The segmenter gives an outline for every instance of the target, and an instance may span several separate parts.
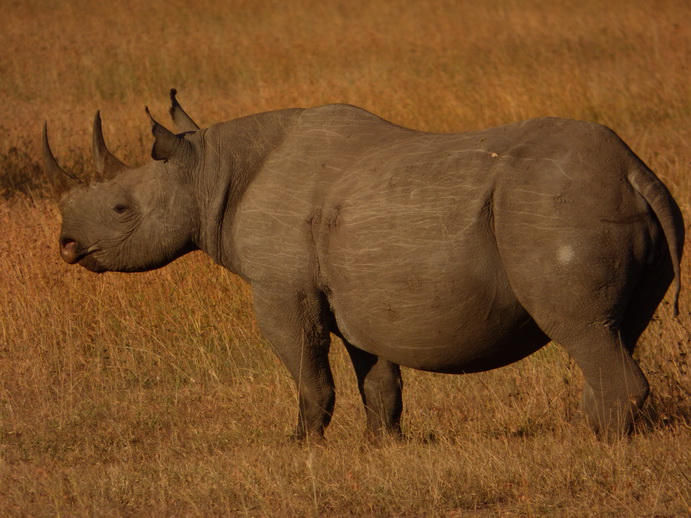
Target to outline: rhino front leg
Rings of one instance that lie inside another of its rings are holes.
[[[293,437],[298,440],[312,439],[321,440],[331,418],[335,402],[335,389],[328,358],[330,339],[326,313],[323,308],[321,297],[318,292],[302,292],[285,294],[279,290],[253,287],[254,304],[257,319],[263,334],[274,347],[278,355],[294,379],[297,388],[299,408],[297,425]]]
[[[348,352],[350,356],[357,376],[358,386],[366,412],[367,420],[367,434],[372,442],[380,441],[387,433],[395,437],[401,437],[400,419],[402,411],[402,381],[399,365],[364,351],[355,347],[344,340]]]

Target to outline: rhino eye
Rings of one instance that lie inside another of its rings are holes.
[[[114,211],[119,214],[123,214],[123,213],[127,212],[128,208],[126,205],[122,204],[116,204],[113,208]]]

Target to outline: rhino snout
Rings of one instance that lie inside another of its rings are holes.
[[[77,241],[68,237],[61,237],[60,242],[60,254],[63,260],[70,264],[75,264],[87,254],[87,250]]]
[[[97,273],[107,272],[107,268],[100,263],[93,255],[94,252],[98,252],[100,248],[96,246],[92,246],[87,248],[78,241],[69,237],[64,236],[60,238],[60,254],[63,260],[70,264],[74,264],[78,263],[82,266],[91,271]]]

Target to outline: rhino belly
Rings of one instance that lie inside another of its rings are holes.
[[[428,280],[426,284],[405,278],[397,282],[354,282],[350,289],[336,290],[331,293],[330,302],[340,334],[349,342],[357,347],[406,367],[434,372],[457,373],[485,371],[512,363],[536,351],[549,341],[530,316],[519,304],[504,279],[503,273],[497,273],[495,277],[479,282],[475,279],[456,277],[436,282]],[[384,281],[391,277],[382,271],[379,276]]]

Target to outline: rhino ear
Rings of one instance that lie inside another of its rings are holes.
[[[57,193],[61,191],[85,183],[76,176],[63,170],[58,164],[54,156],[50,147],[48,137],[47,122],[44,122],[43,131],[43,166],[54,192]]]
[[[183,109],[178,102],[176,98],[177,91],[173,87],[170,91],[171,106],[169,110],[170,115],[173,121],[181,132],[198,131],[200,128],[189,116]]]
[[[151,155],[154,160],[173,161],[183,162],[191,153],[191,144],[182,137],[177,136],[157,122],[152,116],[148,107],[144,107],[152,125],[152,133],[155,138]]]
[[[95,178],[98,182],[111,178],[120,172],[131,168],[112,155],[108,149],[105,143],[102,130],[102,124],[100,115],[100,111],[97,111],[94,120],[92,149],[93,153],[94,162],[97,174]]]

